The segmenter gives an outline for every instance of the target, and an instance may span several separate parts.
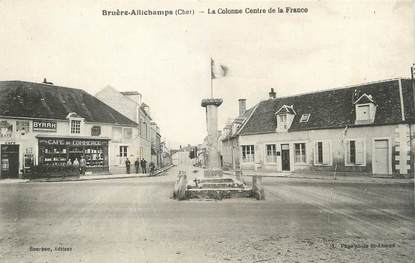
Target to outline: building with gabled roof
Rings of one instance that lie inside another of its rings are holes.
[[[139,150],[133,153],[136,157],[145,159],[148,165],[152,161],[157,167],[157,168],[161,166],[162,153],[160,149],[161,134],[157,123],[153,121],[150,112],[150,106],[143,102],[141,93],[134,91],[125,91],[121,92],[115,89],[110,86],[106,86],[95,95],[98,99],[109,105],[129,118],[135,121],[139,134],[137,138],[139,146]],[[120,149],[124,146],[120,144]]]
[[[233,120],[228,121],[228,122],[223,129],[221,136],[219,138],[221,151],[220,151],[223,168],[228,169],[240,169],[239,156],[239,133],[242,129],[246,122],[255,110],[255,106],[247,110],[246,107],[246,99],[238,99],[239,107],[239,113],[238,117]]]
[[[133,148],[137,146],[134,139],[138,135],[137,123],[81,89],[58,86],[46,81],[42,83],[37,83],[21,81],[0,81],[0,145],[1,177],[17,177],[27,169],[36,164],[53,165],[60,165],[72,163],[83,156],[86,160],[86,167],[88,172],[111,172],[120,164],[114,147],[118,143],[122,143]]]
[[[240,156],[241,168],[247,170],[259,170],[281,172],[323,172],[348,172],[387,175],[408,175],[414,170],[411,168],[413,151],[412,142],[415,118],[414,101],[414,93],[411,80],[405,79],[393,79],[340,88],[279,98],[272,97],[257,104],[255,110],[239,132]]]

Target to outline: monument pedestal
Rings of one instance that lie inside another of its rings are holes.
[[[219,178],[223,177],[223,170],[221,169],[205,169],[204,172],[204,177],[207,178]]]
[[[203,170],[203,176],[201,170],[199,176],[195,177],[194,180],[186,180],[185,200],[194,198],[199,199],[219,199],[230,198],[253,197],[259,199],[251,187],[248,187],[242,180],[240,174],[236,175],[224,174],[221,168],[220,155],[218,147],[218,132],[217,117],[218,107],[223,103],[222,99],[211,98],[202,100],[201,106],[206,108],[207,135],[207,168]],[[184,185],[179,183],[187,177],[183,177],[176,184],[177,191],[175,191],[176,196],[180,196],[180,186]]]

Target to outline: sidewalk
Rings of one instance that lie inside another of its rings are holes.
[[[174,166],[172,165],[165,167],[155,171],[155,174],[151,176],[147,173],[145,174],[141,173],[137,174],[133,173],[129,174],[108,174],[90,175],[86,175],[78,177],[76,177],[58,178],[60,177],[47,179],[48,178],[40,179],[36,179],[32,180],[26,179],[6,179],[0,180],[0,184],[14,183],[35,182],[57,182],[80,181],[100,180],[117,179],[134,178],[147,177],[151,177],[156,176],[166,171],[172,167]]]
[[[414,182],[414,178],[405,178],[383,177],[373,177],[367,174],[361,174],[351,173],[346,175],[337,173],[334,178],[334,172],[309,173],[291,172],[276,172],[262,171],[246,170],[242,170],[242,176],[245,177],[259,176],[266,177],[303,179],[310,179],[323,180],[344,182],[353,183],[363,183],[386,184],[410,184]],[[233,170],[229,171],[225,171],[224,174],[234,174]]]

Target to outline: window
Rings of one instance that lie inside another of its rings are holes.
[[[315,142],[314,151],[314,164],[319,165],[331,165],[332,161],[331,155],[331,145],[329,141],[317,141]]]
[[[242,162],[249,163],[253,163],[254,161],[255,154],[254,149],[254,145],[243,145],[242,148]]]
[[[357,105],[356,112],[356,120],[370,120],[370,106],[368,104],[364,104],[362,105]]]
[[[365,165],[365,147],[364,140],[348,140],[347,139],[345,149],[346,147],[346,152],[345,156],[346,160],[346,165]]]
[[[285,114],[281,114],[283,115],[279,115],[280,120],[280,124],[281,124],[283,129],[286,130],[288,128],[287,121],[287,115]]]
[[[266,145],[266,162],[269,163],[276,163],[277,161],[276,145],[274,144],[268,144],[270,145]]]
[[[119,149],[119,156],[122,157],[127,157],[128,155],[128,146],[120,146]]]
[[[295,151],[295,155],[294,157],[295,163],[306,163],[306,144],[304,143],[295,143],[294,145]]]
[[[80,130],[81,122],[80,120],[71,120],[71,133],[76,134],[80,134]]]
[[[300,123],[307,123],[310,117],[310,114],[302,114],[301,118],[300,119]]]

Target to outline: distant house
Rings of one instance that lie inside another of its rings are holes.
[[[256,108],[238,133],[239,137],[239,159],[242,169],[282,172],[313,172],[334,171],[348,173],[384,175],[402,175],[407,176],[413,173],[411,166],[414,162],[411,158],[414,150],[412,143],[414,136],[415,121],[414,96],[410,80],[404,79],[393,79],[336,89],[280,98],[272,97],[257,104]]]
[[[225,126],[220,137],[221,145],[221,152],[223,168],[226,169],[240,169],[240,163],[239,152],[240,154],[239,145],[239,134],[243,127],[246,122],[255,110],[255,106],[247,110],[246,107],[246,99],[239,99],[239,113],[238,117],[233,120],[228,122]]]
[[[17,177],[27,168],[34,164],[57,165],[67,164],[84,156],[86,160],[87,171],[94,172],[112,172],[117,171],[118,167],[123,164],[127,155],[127,147],[132,152],[137,151],[138,146],[134,140],[138,133],[136,122],[126,117],[117,111],[81,89],[68,88],[54,85],[50,82],[38,83],[19,81],[0,81],[0,147],[1,177]],[[118,154],[120,152],[125,153],[121,160]],[[118,148],[121,144],[125,148]]]
[[[109,86],[108,86],[100,90],[96,95],[97,98],[110,106],[137,123],[137,126],[139,134],[137,138],[139,146],[139,150],[133,153],[135,157],[144,158],[149,164],[151,160],[156,164],[160,164],[161,154],[159,142],[160,140],[160,130],[151,117],[150,112],[150,108],[142,99],[142,95],[136,91],[130,91],[120,92]]]

